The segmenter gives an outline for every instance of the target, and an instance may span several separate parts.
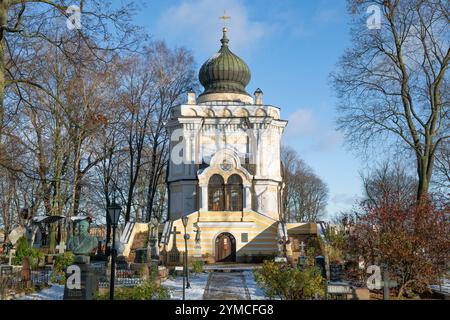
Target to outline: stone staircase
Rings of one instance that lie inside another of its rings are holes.
[[[141,258],[137,256],[140,254],[139,251],[144,250],[146,250],[147,246],[148,238],[148,231],[146,232],[142,232],[135,234],[133,242],[130,249],[130,252],[127,258],[128,262],[140,262]]]
[[[146,248],[146,243],[148,235],[148,224],[144,223],[140,223],[128,222],[125,226],[120,238],[120,243],[122,250],[121,254],[129,261],[134,261],[136,249]],[[133,253],[133,256],[129,256]]]

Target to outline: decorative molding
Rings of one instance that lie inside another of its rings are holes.
[[[207,228],[256,228],[257,224],[254,222],[229,222],[225,221],[221,222],[215,221],[199,221],[197,223],[200,228],[204,227]]]

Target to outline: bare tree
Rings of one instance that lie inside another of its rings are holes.
[[[6,101],[11,105],[16,100],[22,100],[23,104],[15,113],[9,112],[3,134],[9,138],[11,143],[14,141],[24,149],[16,161],[20,165],[16,172],[20,172],[21,176],[39,181],[38,190],[43,206],[42,211],[47,215],[60,215],[68,218],[79,213],[83,190],[84,178],[103,157],[101,150],[96,142],[96,136],[108,123],[108,112],[111,108],[113,96],[111,88],[115,82],[115,75],[103,64],[86,64],[79,66],[72,65],[60,51],[48,45],[44,45],[40,48],[45,52],[45,56],[32,58],[32,64],[35,71],[32,80],[58,99],[59,103],[48,97],[47,93],[32,86],[21,89],[14,88]],[[50,250],[54,249],[56,236],[55,225],[52,225],[52,232],[50,236]],[[92,54],[90,50],[80,51],[79,56],[86,55],[87,62]],[[40,209],[38,205],[33,212],[34,214]]]
[[[49,45],[60,51],[72,64],[79,66],[86,62],[79,54],[80,49],[89,49],[96,61],[104,61],[103,51],[108,50],[129,48],[137,42],[134,36],[136,29],[130,23],[130,18],[133,11],[133,4],[129,3],[118,8],[114,8],[110,1],[90,0],[71,1],[59,0],[2,0],[0,4],[0,136],[4,125],[5,105],[5,99],[11,87],[20,92],[29,86],[42,91],[59,104],[60,100],[50,91],[32,79],[33,73],[28,61],[40,54],[39,49],[42,45]]]
[[[192,54],[185,49],[170,50],[164,42],[151,42],[146,45],[143,54],[132,56],[123,61],[120,72],[121,81],[118,93],[123,111],[122,132],[122,153],[118,156],[122,158],[121,162],[122,170],[127,175],[121,177],[120,190],[125,202],[125,221],[129,221],[133,213],[144,221],[148,220],[155,205],[159,208],[155,199],[161,184],[165,184],[164,176],[167,159],[168,145],[164,123],[168,118],[170,107],[182,102],[183,94],[196,85],[196,81]]]
[[[155,108],[156,101],[154,89],[155,76],[149,66],[153,62],[145,60],[142,56],[135,55],[128,58],[123,64],[121,76],[122,78],[121,87],[123,88],[120,93],[121,99],[121,103],[124,109],[123,136],[124,134],[124,147],[126,159],[124,163],[128,177],[126,178],[125,195],[126,206],[125,211],[125,222],[130,220],[132,207],[134,206],[136,188],[145,160],[144,150],[148,142],[146,139],[151,123],[151,116]]]
[[[299,157],[297,153],[292,149],[288,147],[282,147],[283,178],[284,182],[283,199],[284,219],[289,222],[309,222],[316,221],[324,215],[327,203],[328,195],[328,189],[325,183],[318,177],[314,173]]]
[[[11,232],[15,222],[17,218],[17,207],[15,207],[15,201],[17,183],[17,179],[12,173],[5,170],[0,170],[0,225],[2,225],[4,233],[4,241],[6,241],[7,235]]]
[[[148,181],[146,211],[146,222],[150,221],[152,214],[159,222],[163,218],[162,214],[162,210],[165,206],[162,202],[166,202],[166,188],[165,179],[168,156],[168,138],[165,123],[168,120],[171,108],[177,104],[183,102],[184,94],[191,89],[196,89],[198,85],[197,79],[195,71],[194,59],[191,53],[183,47],[175,50],[170,50],[164,42],[159,42],[152,47],[148,47],[146,52],[147,58],[151,61],[158,61],[154,67],[156,72],[156,81],[157,103],[155,111],[152,116],[152,125],[149,132],[150,150],[149,149],[151,159],[149,163]]]
[[[394,163],[386,162],[371,170],[368,174],[362,175],[362,178],[366,200],[370,202],[372,206],[377,206],[386,201],[398,201],[405,203],[415,195],[417,190],[417,179],[407,173],[405,167],[398,163]]]
[[[353,46],[341,58],[337,71],[331,75],[332,82],[340,100],[338,124],[350,143],[359,149],[364,148],[381,139],[386,146],[386,141],[392,141],[403,147],[414,156],[418,179],[417,199],[421,199],[428,191],[432,178],[437,149],[450,138],[449,107],[449,81],[447,72],[450,56],[448,33],[449,20],[448,11],[448,1],[440,0],[369,0],[348,0],[350,10],[357,18],[352,29]],[[367,8],[375,3],[382,13],[380,30],[368,28],[365,15]]]

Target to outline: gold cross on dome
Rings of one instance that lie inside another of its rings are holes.
[[[226,15],[226,11],[224,11],[224,15],[218,18],[224,21],[224,25],[225,27],[227,23],[228,22],[226,21],[231,19],[231,17]]]

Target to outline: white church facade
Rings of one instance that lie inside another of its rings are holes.
[[[187,222],[186,229],[191,238],[187,241],[189,258],[203,258],[215,262],[250,262],[255,256],[262,257],[290,254],[290,249],[286,225],[282,221],[282,200],[283,183],[280,156],[281,140],[287,121],[281,119],[280,110],[277,106],[263,104],[263,92],[258,89],[252,96],[245,91],[250,79],[250,69],[244,61],[230,51],[228,46],[227,29],[224,28],[219,52],[203,64],[198,74],[205,91],[197,97],[194,92],[188,92],[187,103],[173,107],[166,126],[171,139],[167,181],[168,187],[168,221],[165,225],[160,244],[160,252],[185,251],[183,217]]]

